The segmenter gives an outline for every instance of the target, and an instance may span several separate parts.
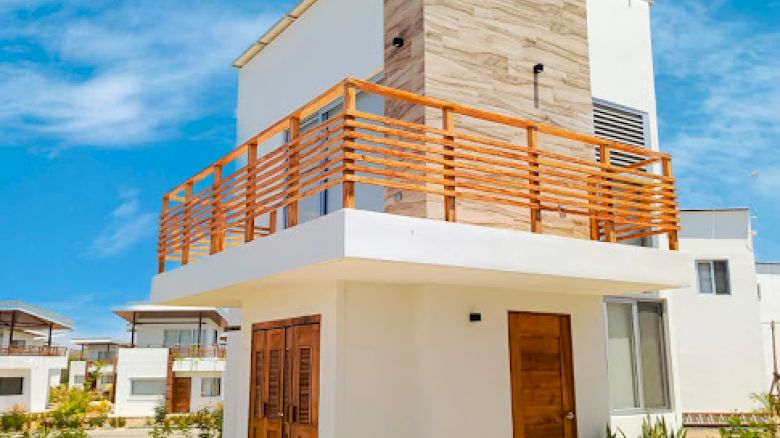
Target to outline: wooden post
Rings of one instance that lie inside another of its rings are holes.
[[[615,224],[614,222],[612,209],[613,204],[608,202],[606,206],[611,210],[607,212],[604,222],[605,237],[608,242],[616,242]],[[611,167],[611,152],[606,145],[600,145],[600,162]],[[602,189],[611,190],[611,185],[609,184],[610,176],[602,177]],[[612,172],[608,169],[603,169],[601,173],[608,175]],[[606,199],[611,199],[612,195],[605,195]]]
[[[183,224],[181,259],[182,266],[189,263],[189,256],[191,241],[191,211],[192,207],[191,205],[193,186],[193,182],[187,182],[185,188],[185,192]]]
[[[289,154],[288,169],[292,169],[298,166],[299,162],[299,151],[297,151],[298,141],[297,141],[300,134],[300,118],[296,116],[292,116],[289,120],[289,137],[288,141],[289,149]],[[287,229],[298,225],[298,201],[296,199],[287,205],[286,223]],[[298,182],[299,171],[296,170],[294,174],[289,177],[288,182],[288,190],[293,190],[288,194],[288,198],[293,198],[297,196],[297,189],[294,189]]]
[[[131,348],[135,348],[136,330],[136,324],[137,312],[133,312],[132,322],[131,335]]]
[[[445,221],[456,222],[456,196],[444,195],[444,215]],[[442,108],[442,128],[444,131],[454,133],[455,128],[454,113],[453,108]],[[456,191],[455,185],[444,184],[445,191]],[[446,153],[443,157],[445,161],[454,161],[454,156]],[[444,141],[454,141],[454,135],[443,135]],[[455,167],[452,165],[444,165],[444,171],[454,171]],[[454,175],[445,175],[445,180],[455,182]],[[454,151],[454,147],[450,145],[444,145],[444,151]]]
[[[542,229],[541,225],[541,202],[539,199],[540,193],[539,172],[538,153],[534,152],[538,146],[538,128],[532,126],[527,128],[527,146],[530,151],[529,154],[530,167],[535,170],[530,171],[529,180],[531,186],[530,193],[531,197],[530,201],[531,205],[530,214],[530,225],[532,233],[541,233]]]
[[[49,325],[48,334],[47,347],[51,348],[52,344],[52,337],[53,325],[51,322]]]
[[[226,225],[222,223],[222,206],[220,190],[221,189],[222,169],[222,165],[215,165],[213,169],[213,180],[211,198],[211,210],[210,237],[210,254],[215,254],[221,252],[224,248],[224,238]]]
[[[353,112],[356,110],[356,88],[348,82],[344,85],[344,123],[354,120]],[[342,204],[343,208],[355,208],[355,189],[354,182],[345,180],[342,184]],[[344,126],[344,153],[346,154],[354,151],[346,145],[352,140],[351,134],[354,128]],[[343,173],[345,177],[354,174],[354,171],[348,168],[350,165],[354,164],[354,160],[345,158],[344,163],[345,169]]]
[[[12,311],[10,330],[9,337],[9,351],[10,353],[12,346],[13,348],[14,334],[16,319],[16,311]]]
[[[671,250],[679,250],[679,244],[678,233],[676,230],[672,230],[667,233],[668,234],[669,248]],[[672,177],[672,170],[671,159],[666,157],[662,159],[663,176],[667,177]]]
[[[198,347],[199,349],[202,345],[202,323],[203,325],[202,318],[202,312],[198,312],[198,329],[197,340]]]
[[[257,144],[249,144],[247,150],[247,180],[244,194],[245,196],[245,207],[246,211],[245,216],[244,242],[250,242],[254,240],[255,217],[253,204],[254,204],[253,196],[255,192],[255,181],[254,168],[257,157]]]
[[[597,218],[598,214],[598,210],[589,210],[590,239],[594,241],[600,241],[599,222]],[[594,177],[590,176],[586,176],[588,188],[595,189],[598,185],[594,181]],[[592,200],[599,195],[594,191],[589,191],[588,194],[592,197],[588,200],[588,204],[598,204]]]
[[[169,195],[162,196],[163,197],[160,229],[160,234],[159,238],[163,240],[163,241],[159,243],[158,252],[158,273],[163,273],[165,270],[165,263],[167,252],[167,245],[166,241],[168,236],[168,231],[171,226],[171,222],[165,223],[165,221],[169,221],[172,219],[167,218],[167,214],[169,205]]]

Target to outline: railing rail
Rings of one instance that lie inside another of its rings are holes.
[[[168,347],[172,352],[174,356],[178,358],[226,358],[226,348],[222,346],[206,346],[202,347],[194,346],[180,346],[176,347]]]
[[[47,346],[25,346],[23,347],[0,347],[0,356],[64,356],[67,352],[67,347]]]
[[[614,242],[666,234],[670,249],[677,249],[678,211],[670,155],[543,124],[498,114],[353,79],[348,78],[185,181],[164,196],[159,235],[158,256],[159,272],[165,271],[167,261],[187,263],[276,232],[278,226],[293,227],[300,221],[299,201],[332,189],[341,190],[341,208],[355,208],[356,184],[422,193],[443,198],[443,220],[456,221],[456,202],[478,202],[496,204],[529,217],[530,231],[544,232],[542,212],[551,212],[588,218],[590,239]],[[357,93],[376,94],[388,100],[441,112],[441,128],[365,112],[357,109]],[[518,132],[520,141],[510,141],[472,129],[460,129],[464,118]],[[342,112],[302,133],[301,120],[341,98]],[[593,148],[593,156],[560,153],[546,147],[563,141]],[[611,159],[612,152],[629,153],[638,160],[631,166],[616,166]],[[261,155],[259,150],[284,135],[285,143]]]

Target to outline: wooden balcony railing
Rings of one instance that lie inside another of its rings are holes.
[[[220,358],[224,359],[226,356],[226,349],[222,346],[206,346],[202,347],[194,346],[180,346],[178,347],[169,347],[175,358]]]
[[[669,249],[678,249],[678,211],[669,155],[547,125],[485,111],[354,79],[346,79],[165,194],[160,223],[158,253],[159,272],[165,271],[168,262],[184,264],[276,232],[278,228],[298,225],[300,201],[330,191],[340,191],[341,208],[356,208],[356,185],[376,186],[391,190],[421,193],[442,199],[444,220],[457,222],[456,203],[475,202],[494,204],[528,218],[530,232],[543,232],[542,212],[586,218],[591,240],[615,242],[667,234]],[[358,110],[357,93],[379,95],[387,103],[419,108],[442,119],[440,128]],[[309,116],[318,113],[325,107],[335,108],[341,103],[341,111],[312,127]],[[517,133],[521,141],[510,141],[483,132],[494,128]],[[550,145],[575,142],[584,155],[561,153],[562,147],[551,151]],[[613,155],[632,156],[632,165],[613,163]],[[473,129],[474,125],[491,125],[491,129]],[[274,141],[285,144],[270,149]]]
[[[0,348],[0,356],[64,356],[67,352],[67,347],[45,346],[25,346],[23,347],[4,347]]]

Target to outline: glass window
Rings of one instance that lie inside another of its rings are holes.
[[[131,395],[165,395],[165,379],[133,379],[131,382]]]
[[[206,397],[212,397],[221,395],[221,378],[217,377],[205,377],[201,379],[201,396]]]
[[[0,396],[23,395],[23,377],[0,377]]]
[[[113,384],[114,380],[114,376],[112,375],[103,375],[105,376],[101,376],[101,383],[104,384]]]
[[[724,295],[730,295],[730,285],[729,270],[727,261],[697,261],[697,269],[699,288],[700,293]]]
[[[85,376],[83,375],[75,375],[74,378],[74,384],[79,385],[83,385],[85,381]]]
[[[608,349],[608,366],[610,386],[610,404],[613,410],[661,410],[670,408],[669,395],[669,386],[665,353],[666,352],[663,313],[663,304],[655,302],[621,301],[607,301]]]
[[[173,347],[177,346],[186,347],[192,346],[198,344],[198,329],[165,329],[164,334],[163,347]],[[200,341],[203,345],[207,345],[209,342],[209,329],[202,329]]]

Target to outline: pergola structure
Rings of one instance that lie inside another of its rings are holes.
[[[56,330],[69,330],[73,328],[73,322],[69,319],[33,305],[18,301],[0,301],[0,328],[8,329],[10,334],[8,344],[9,348],[12,347],[15,332],[19,332],[23,331],[30,332],[48,332],[47,341],[47,346],[51,348],[53,333]]]

